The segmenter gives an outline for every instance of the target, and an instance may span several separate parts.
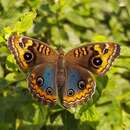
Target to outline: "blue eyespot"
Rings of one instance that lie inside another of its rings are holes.
[[[49,95],[53,95],[53,89],[50,87],[49,86],[46,90],[46,93]]]
[[[73,89],[69,89],[67,92],[68,97],[69,96],[73,96],[75,93]]]
[[[80,90],[84,90],[86,85],[85,81],[81,80],[78,82],[78,87]]]
[[[37,76],[36,83],[40,86],[42,86],[44,84],[44,80],[43,77],[39,76],[38,78]]]

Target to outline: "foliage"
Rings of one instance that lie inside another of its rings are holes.
[[[130,57],[130,11],[129,7],[130,3],[129,0],[120,1],[112,0],[98,0],[96,1],[88,0],[26,0],[0,0],[0,107],[0,130],[38,130],[61,129],[68,130],[72,129],[83,130],[130,130]],[[95,41],[117,41],[121,46],[121,56],[114,63],[107,75],[103,77],[97,77],[97,86],[96,91],[93,97],[89,102],[82,106],[80,106],[71,110],[65,110],[58,106],[54,108],[50,108],[47,106],[42,105],[31,97],[27,90],[26,76],[20,72],[14,60],[7,47],[7,37],[13,32],[18,32],[25,35],[36,38],[48,43],[55,48],[62,45],[65,51],[66,51],[80,45],[84,42]]]

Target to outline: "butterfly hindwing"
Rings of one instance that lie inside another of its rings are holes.
[[[28,84],[29,88],[32,93],[32,95],[38,99],[38,100],[44,104],[53,105],[55,105],[56,101],[56,93],[55,76],[55,65],[51,64],[42,64],[38,65],[33,69],[31,74],[29,75],[28,80]]]
[[[57,52],[51,48],[46,44],[38,40],[27,37],[25,36],[13,35],[9,37],[8,42],[8,46],[10,50],[13,54],[15,58],[17,63],[22,70],[25,71],[30,70],[35,66],[42,63],[49,62],[55,62],[57,58]]]
[[[66,75],[67,73],[65,84],[63,96],[63,106],[67,108],[73,107],[79,104],[83,104],[82,103],[87,101],[93,94],[95,90],[96,83],[94,78],[91,72],[88,71],[88,70],[81,67],[77,65],[68,64],[66,67]]]
[[[120,50],[120,46],[118,44],[110,42],[106,42],[108,43],[93,43],[86,45],[82,46],[78,48],[73,49],[70,51],[65,55],[65,59],[73,62],[74,63],[79,65],[87,69],[93,73],[99,75],[104,75],[108,69],[109,69],[112,64],[112,63],[117,56],[119,56]]]

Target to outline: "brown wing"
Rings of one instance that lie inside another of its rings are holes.
[[[23,36],[15,35],[13,35],[9,37],[8,42],[8,46],[10,50],[13,54],[15,58],[17,63],[22,70],[25,71],[26,71],[33,68],[35,66],[42,63],[49,62],[55,62],[57,58],[57,52],[50,47],[46,44],[38,40]]]
[[[83,67],[88,69],[90,71],[96,74],[100,75],[104,75],[106,72],[110,67],[112,63],[117,56],[119,56],[120,52],[120,46],[118,44],[110,42],[102,43],[93,43],[86,45],[82,46],[78,48],[73,49],[66,54],[65,57],[66,61],[67,61],[78,64],[79,65]]]

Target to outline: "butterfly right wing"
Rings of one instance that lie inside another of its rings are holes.
[[[92,43],[85,45],[79,47],[74,49],[70,50],[65,56],[66,61],[71,61],[71,62],[79,65],[87,69],[93,73],[98,75],[102,76],[108,71],[111,66],[113,62],[120,54],[120,47],[117,43],[111,42],[95,42],[97,43]]]
[[[72,64],[68,63],[67,65],[66,63],[66,76],[65,85],[63,89],[63,95],[62,100],[61,100],[63,105],[65,108],[69,108],[74,107],[78,105],[88,101],[91,98],[95,91],[96,83],[95,79],[92,73],[86,69],[76,64]]]

